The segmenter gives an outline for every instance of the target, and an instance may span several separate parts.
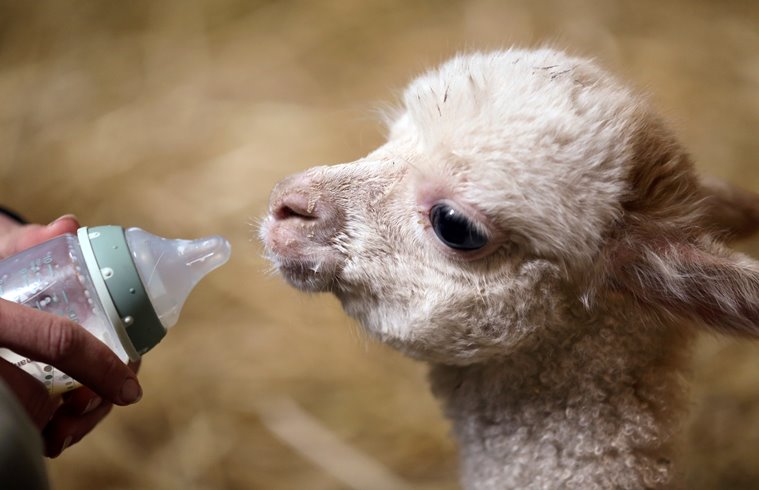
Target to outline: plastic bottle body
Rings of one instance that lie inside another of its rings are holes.
[[[105,314],[84,261],[77,238],[73,235],[63,235],[33,247],[0,262],[0,297],[43,311],[65,317],[81,325],[115,352],[122,361],[127,362],[128,357],[118,338],[116,332]],[[18,355],[7,349],[0,349],[0,357],[15,364],[42,382],[52,394],[62,393],[80,386],[77,382],[52,366]]]
[[[124,229],[118,226],[108,225],[91,228],[81,227],[75,235],[63,235],[0,261],[0,298],[68,318],[79,324],[104,343],[125,363],[130,359],[135,360],[156,345],[176,322],[185,299],[200,279],[227,261],[230,253],[229,243],[221,237],[213,236],[195,240],[170,240],[153,235],[138,228]],[[42,382],[52,394],[63,393],[79,386],[77,382],[50,365],[17,355],[8,349],[0,349],[0,357],[15,364]]]

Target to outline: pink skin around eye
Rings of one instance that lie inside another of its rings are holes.
[[[469,205],[462,199],[458,198],[450,188],[441,183],[433,181],[425,181],[418,184],[416,196],[417,200],[417,211],[419,215],[419,222],[423,227],[426,239],[433,243],[436,248],[450,258],[467,261],[479,259],[493,253],[503,242],[503,234],[493,227],[485,215],[473,206]],[[456,250],[447,246],[440,241],[432,228],[429,217],[431,208],[438,203],[445,203],[457,210],[485,230],[488,237],[488,243],[480,249],[468,251]]]

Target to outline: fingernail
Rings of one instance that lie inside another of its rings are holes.
[[[121,390],[121,399],[123,403],[127,404],[131,404],[135,403],[141,399],[142,395],[142,391],[138,383],[133,378],[128,378],[124,383]]]
[[[86,414],[90,412],[96,408],[102,403],[102,399],[99,397],[95,397],[90,400],[85,408],[82,413],[82,414]]]
[[[73,436],[68,436],[64,441],[61,448],[60,452],[62,452],[70,445],[73,440]]]
[[[51,227],[54,225],[58,222],[67,219],[73,219],[78,221],[78,218],[73,214],[66,214],[62,216],[61,216],[53,221],[46,226]]]

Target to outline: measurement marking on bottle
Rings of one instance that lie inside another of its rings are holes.
[[[37,300],[36,303],[38,309],[42,309],[46,307],[50,304],[54,302],[58,302],[53,297],[49,296],[44,296],[41,300]]]
[[[62,292],[63,298],[65,303],[68,304],[69,304],[69,300],[65,290],[60,291]]]
[[[72,309],[71,308],[68,312],[68,318],[76,323],[80,323],[79,318],[76,312]]]

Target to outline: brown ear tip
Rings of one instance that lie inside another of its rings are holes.
[[[724,322],[718,325],[710,326],[719,333],[720,333],[748,340],[759,340],[759,322],[750,323],[738,322],[732,324]]]
[[[703,186],[707,198],[705,204],[707,208],[704,217],[704,227],[724,240],[737,240],[747,238],[759,231],[759,194],[717,179],[711,178],[703,180]]]

